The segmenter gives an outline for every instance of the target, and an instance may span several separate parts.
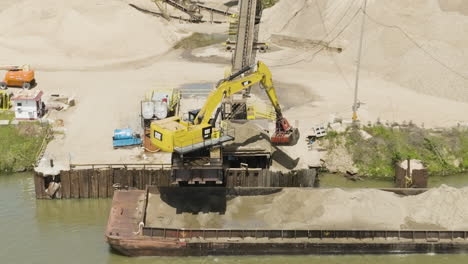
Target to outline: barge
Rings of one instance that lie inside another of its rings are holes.
[[[231,212],[245,207],[230,208],[229,204],[239,198],[246,199],[257,199],[264,202],[276,193],[281,192],[283,188],[233,188],[211,187],[148,187],[147,190],[123,190],[115,192],[105,236],[111,248],[124,255],[131,256],[195,256],[218,255],[259,255],[330,254],[378,254],[429,253],[459,253],[468,251],[467,230],[363,230],[323,229],[286,229],[270,228],[257,220],[253,221],[252,216],[257,214],[254,207],[248,205],[244,212]],[[241,214],[245,219],[239,218]]]

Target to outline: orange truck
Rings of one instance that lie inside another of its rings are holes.
[[[29,65],[24,65],[22,66],[0,66],[0,70],[7,70],[4,80],[0,84],[0,89],[6,89],[9,87],[21,87],[24,89],[29,89],[35,85],[35,72],[31,69]]]

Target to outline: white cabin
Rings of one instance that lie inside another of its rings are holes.
[[[38,90],[33,91],[27,90],[21,90],[12,97],[11,100],[13,104],[16,120],[36,120],[44,115],[44,109],[45,111],[42,100],[43,92]]]

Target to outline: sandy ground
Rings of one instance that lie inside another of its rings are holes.
[[[142,149],[113,150],[111,140],[114,128],[130,127],[139,130],[139,102],[151,89],[176,87],[190,83],[214,83],[224,76],[226,54],[217,46],[197,49],[189,59],[180,51],[171,49],[175,42],[191,32],[223,33],[227,31],[227,24],[215,25],[205,24],[201,25],[180,23],[144,14],[128,6],[129,1],[118,0],[102,1],[80,0],[68,1],[48,0],[44,1],[25,0],[21,1],[2,1],[0,14],[4,22],[0,26],[0,63],[5,64],[31,64],[36,70],[38,85],[36,89],[44,90],[46,94],[57,93],[75,97],[77,105],[63,113],[51,113],[50,118],[64,120],[64,135],[57,135],[48,147],[46,155],[64,164],[72,163],[153,162],[168,161],[168,154],[143,154]],[[351,118],[355,68],[360,17],[351,20],[362,1],[303,0],[291,1],[281,0],[278,5],[264,12],[260,40],[267,41],[275,34],[320,40],[330,31],[328,40],[351,21],[349,26],[330,45],[344,48],[343,53],[322,52],[315,55],[316,49],[294,49],[272,45],[272,51],[257,57],[271,67],[286,117],[300,128],[303,138],[312,126],[327,122],[334,117]],[[450,126],[468,123],[468,93],[466,80],[456,75],[429,58],[397,31],[379,26],[368,21],[359,94],[359,100],[364,103],[359,111],[360,121],[409,121],[429,127]],[[407,2],[409,1],[369,1],[368,13],[386,23],[403,27],[427,50],[455,71],[465,74],[468,45],[464,32],[468,29],[467,5],[461,1],[423,0]],[[293,157],[301,157],[300,166],[306,166],[318,161],[316,152],[309,152],[305,143],[282,149]],[[145,0],[133,2],[153,8]],[[220,3],[208,1],[212,6]],[[199,62],[197,56],[204,57]]]
[[[468,195],[468,188],[458,189],[445,186],[441,186],[416,196],[401,197],[392,193],[378,190],[306,189],[299,189],[289,188],[274,194],[257,196],[238,196],[223,202],[222,196],[201,194],[198,198],[203,201],[196,202],[192,200],[183,202],[183,199],[169,199],[160,195],[150,194],[147,212],[146,225],[158,227],[187,228],[243,228],[254,229],[258,228],[281,229],[365,229],[392,230],[416,229],[427,230],[466,230],[468,226]]]

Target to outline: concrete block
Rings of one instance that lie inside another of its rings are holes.
[[[364,140],[368,140],[368,139],[372,138],[372,135],[371,135],[367,132],[363,130],[359,130],[359,132],[361,136]]]

